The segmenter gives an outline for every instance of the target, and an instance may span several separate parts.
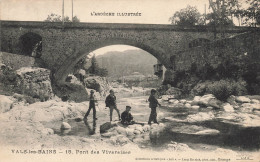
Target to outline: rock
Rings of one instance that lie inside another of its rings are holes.
[[[100,133],[104,133],[105,132],[111,128],[117,125],[115,124],[111,124],[111,122],[107,122],[101,125],[100,126]]]
[[[135,131],[133,133],[137,135],[141,134],[141,131],[137,130],[133,130]]]
[[[221,133],[217,130],[213,129],[205,129],[207,130],[203,130],[195,133],[197,135],[215,135]]]
[[[220,108],[222,104],[222,102],[218,100],[211,94],[208,94],[201,97],[199,96],[195,96],[191,104],[192,105],[196,105],[211,106],[216,108]]]
[[[83,85],[75,84],[67,82],[61,82],[63,83],[59,83],[54,86],[53,85],[53,89],[56,95],[62,99],[62,101],[71,101],[80,102],[87,101],[89,98],[89,96],[84,86]]]
[[[175,98],[174,97],[173,95],[162,95],[162,100],[164,101],[168,101]]]
[[[100,135],[103,137],[109,138],[114,136],[117,135],[117,132],[113,131],[111,132],[107,132]]]
[[[257,104],[259,104],[260,102],[260,101],[256,99],[252,99],[251,102]]]
[[[84,79],[84,84],[86,88],[93,89],[100,93],[102,97],[105,97],[108,93],[108,92],[111,88],[110,84],[109,83],[105,77],[102,77],[95,76],[91,77],[88,77]]]
[[[120,126],[116,127],[115,129],[118,133],[119,134],[127,135],[126,134],[126,129]]]
[[[183,106],[185,106],[185,108],[191,108],[191,104],[187,103]]]
[[[201,97],[199,96],[195,96],[192,102],[191,101],[191,105],[195,105],[199,104],[200,100]]]
[[[119,135],[115,137],[116,139],[116,144],[123,145],[128,144],[126,143],[130,142],[128,138],[122,135]]]
[[[14,101],[10,99],[11,98],[3,95],[0,95],[0,113],[3,113],[8,111],[12,108]]]
[[[231,95],[227,100],[228,103],[234,106],[238,106],[237,102],[236,101],[236,97],[233,95]]]
[[[141,132],[142,133],[144,131],[142,126],[139,126],[134,129],[137,130]]]
[[[126,128],[126,132],[127,136],[133,136],[134,134],[134,129],[128,128]]]
[[[194,125],[182,125],[184,126],[179,126],[178,128],[178,126],[171,129],[171,131],[176,133],[187,134],[202,135],[212,135],[219,134],[219,131],[215,129],[212,129],[205,127]]]
[[[62,122],[61,129],[71,129],[71,126],[66,122]]]
[[[146,132],[150,130],[150,125],[144,125],[143,128],[144,131]]]
[[[41,134],[50,135],[54,134],[54,130],[50,128],[46,128],[41,131],[43,133]]]
[[[183,99],[179,101],[184,104],[187,102],[185,101],[187,100]]]
[[[166,91],[166,95],[173,95],[174,97],[174,98],[178,99],[182,97],[183,93],[181,89],[173,87],[171,87]]]
[[[199,109],[201,107],[197,105],[193,105],[193,106],[190,107],[194,109]]]
[[[210,106],[215,108],[220,109],[223,103],[219,100],[215,98],[209,100],[207,105],[204,106]]]
[[[144,143],[145,140],[143,138],[139,137],[136,138],[135,139],[134,137],[133,142],[137,144]]]
[[[236,96],[236,101],[242,103],[248,103],[252,101],[248,98],[244,96],[238,96],[237,98]]]
[[[211,112],[199,112],[199,113],[191,115],[188,115],[186,120],[189,122],[197,122],[211,120],[215,118],[214,114]]]
[[[66,79],[65,81],[68,82],[75,84],[77,84],[81,85],[80,79],[79,81],[78,78],[75,76],[71,74],[69,74]]]
[[[234,110],[233,105],[232,107],[229,103],[225,103],[224,105],[223,103],[223,109],[228,112],[234,112]]]
[[[260,104],[252,103],[243,103],[240,108],[241,111],[244,112],[251,112],[255,110],[260,110]]]
[[[170,103],[173,103],[177,100],[175,99],[171,99],[167,101]]]
[[[41,101],[45,101],[51,99],[53,96],[53,92],[51,84],[50,75],[50,70],[42,68],[41,68],[24,67],[17,70],[16,69],[17,76],[18,74],[17,81],[17,86],[19,90],[18,91],[23,94],[25,94],[34,98],[37,98],[41,100]]]
[[[200,98],[198,103],[203,105],[207,106],[212,99],[216,99],[215,98],[212,94],[208,94],[206,95],[205,95],[201,97]]]
[[[186,144],[174,142],[172,142],[166,146],[169,148],[166,148],[170,151],[190,151],[193,149],[189,148],[190,147]]]

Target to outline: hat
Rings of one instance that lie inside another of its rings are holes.
[[[113,92],[115,91],[111,89],[109,92],[111,92],[109,93]]]
[[[126,108],[130,108],[131,110],[131,106],[126,106]]]
[[[153,90],[152,88],[151,93],[155,92],[154,93],[157,91],[154,89]]]
[[[90,93],[94,93],[94,90],[91,90]]]

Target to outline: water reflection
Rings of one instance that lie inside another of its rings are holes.
[[[90,124],[85,118],[84,121],[84,122],[86,126],[89,131],[89,135],[92,135],[96,133],[96,119],[93,119],[93,121],[92,130]]]

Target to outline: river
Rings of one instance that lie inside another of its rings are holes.
[[[260,128],[259,124],[250,126],[240,123],[233,119],[246,117],[244,116],[240,116],[241,112],[228,112],[217,110],[203,108],[195,109],[190,109],[182,107],[173,107],[169,102],[162,102],[162,106],[158,110],[158,121],[166,126],[165,130],[161,134],[156,141],[151,141],[148,145],[142,147],[151,147],[154,149],[159,149],[164,147],[172,141],[188,144],[186,145],[195,150],[213,150],[219,147],[229,149],[240,151],[252,151],[259,150],[260,146]],[[60,130],[60,122],[45,123],[45,126],[53,129],[56,134],[63,136],[78,136],[91,138],[99,134],[99,126],[109,120],[109,109],[104,106],[104,101],[100,101],[97,110],[97,121],[93,123],[92,116],[92,110],[86,123],[79,119],[68,119],[67,121],[73,128],[68,132]],[[137,122],[143,122],[147,123],[149,117],[150,111],[147,100],[149,96],[142,96],[138,97],[118,98],[118,107],[121,114],[124,110],[126,105],[132,106],[131,112]],[[252,113],[247,113],[249,119],[252,116],[257,117],[258,122],[260,118],[259,112],[258,114]],[[115,110],[113,116],[113,120],[117,120],[118,118]]]

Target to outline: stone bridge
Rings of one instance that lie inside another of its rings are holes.
[[[95,50],[102,47],[112,45],[128,45],[140,48],[148,52],[158,59],[167,69],[174,69],[174,61],[180,52],[203,44],[214,40],[214,33],[212,28],[203,26],[199,26],[187,28],[180,27],[172,25],[130,24],[107,24],[97,23],[65,23],[63,26],[62,23],[44,22],[33,22],[11,21],[1,21],[1,49],[2,51],[33,56],[41,59],[44,63],[45,67],[51,69],[53,76],[56,81],[62,81],[79,60],[86,55]],[[225,36],[229,36],[248,31],[248,28],[242,27],[236,27],[225,30]]]

